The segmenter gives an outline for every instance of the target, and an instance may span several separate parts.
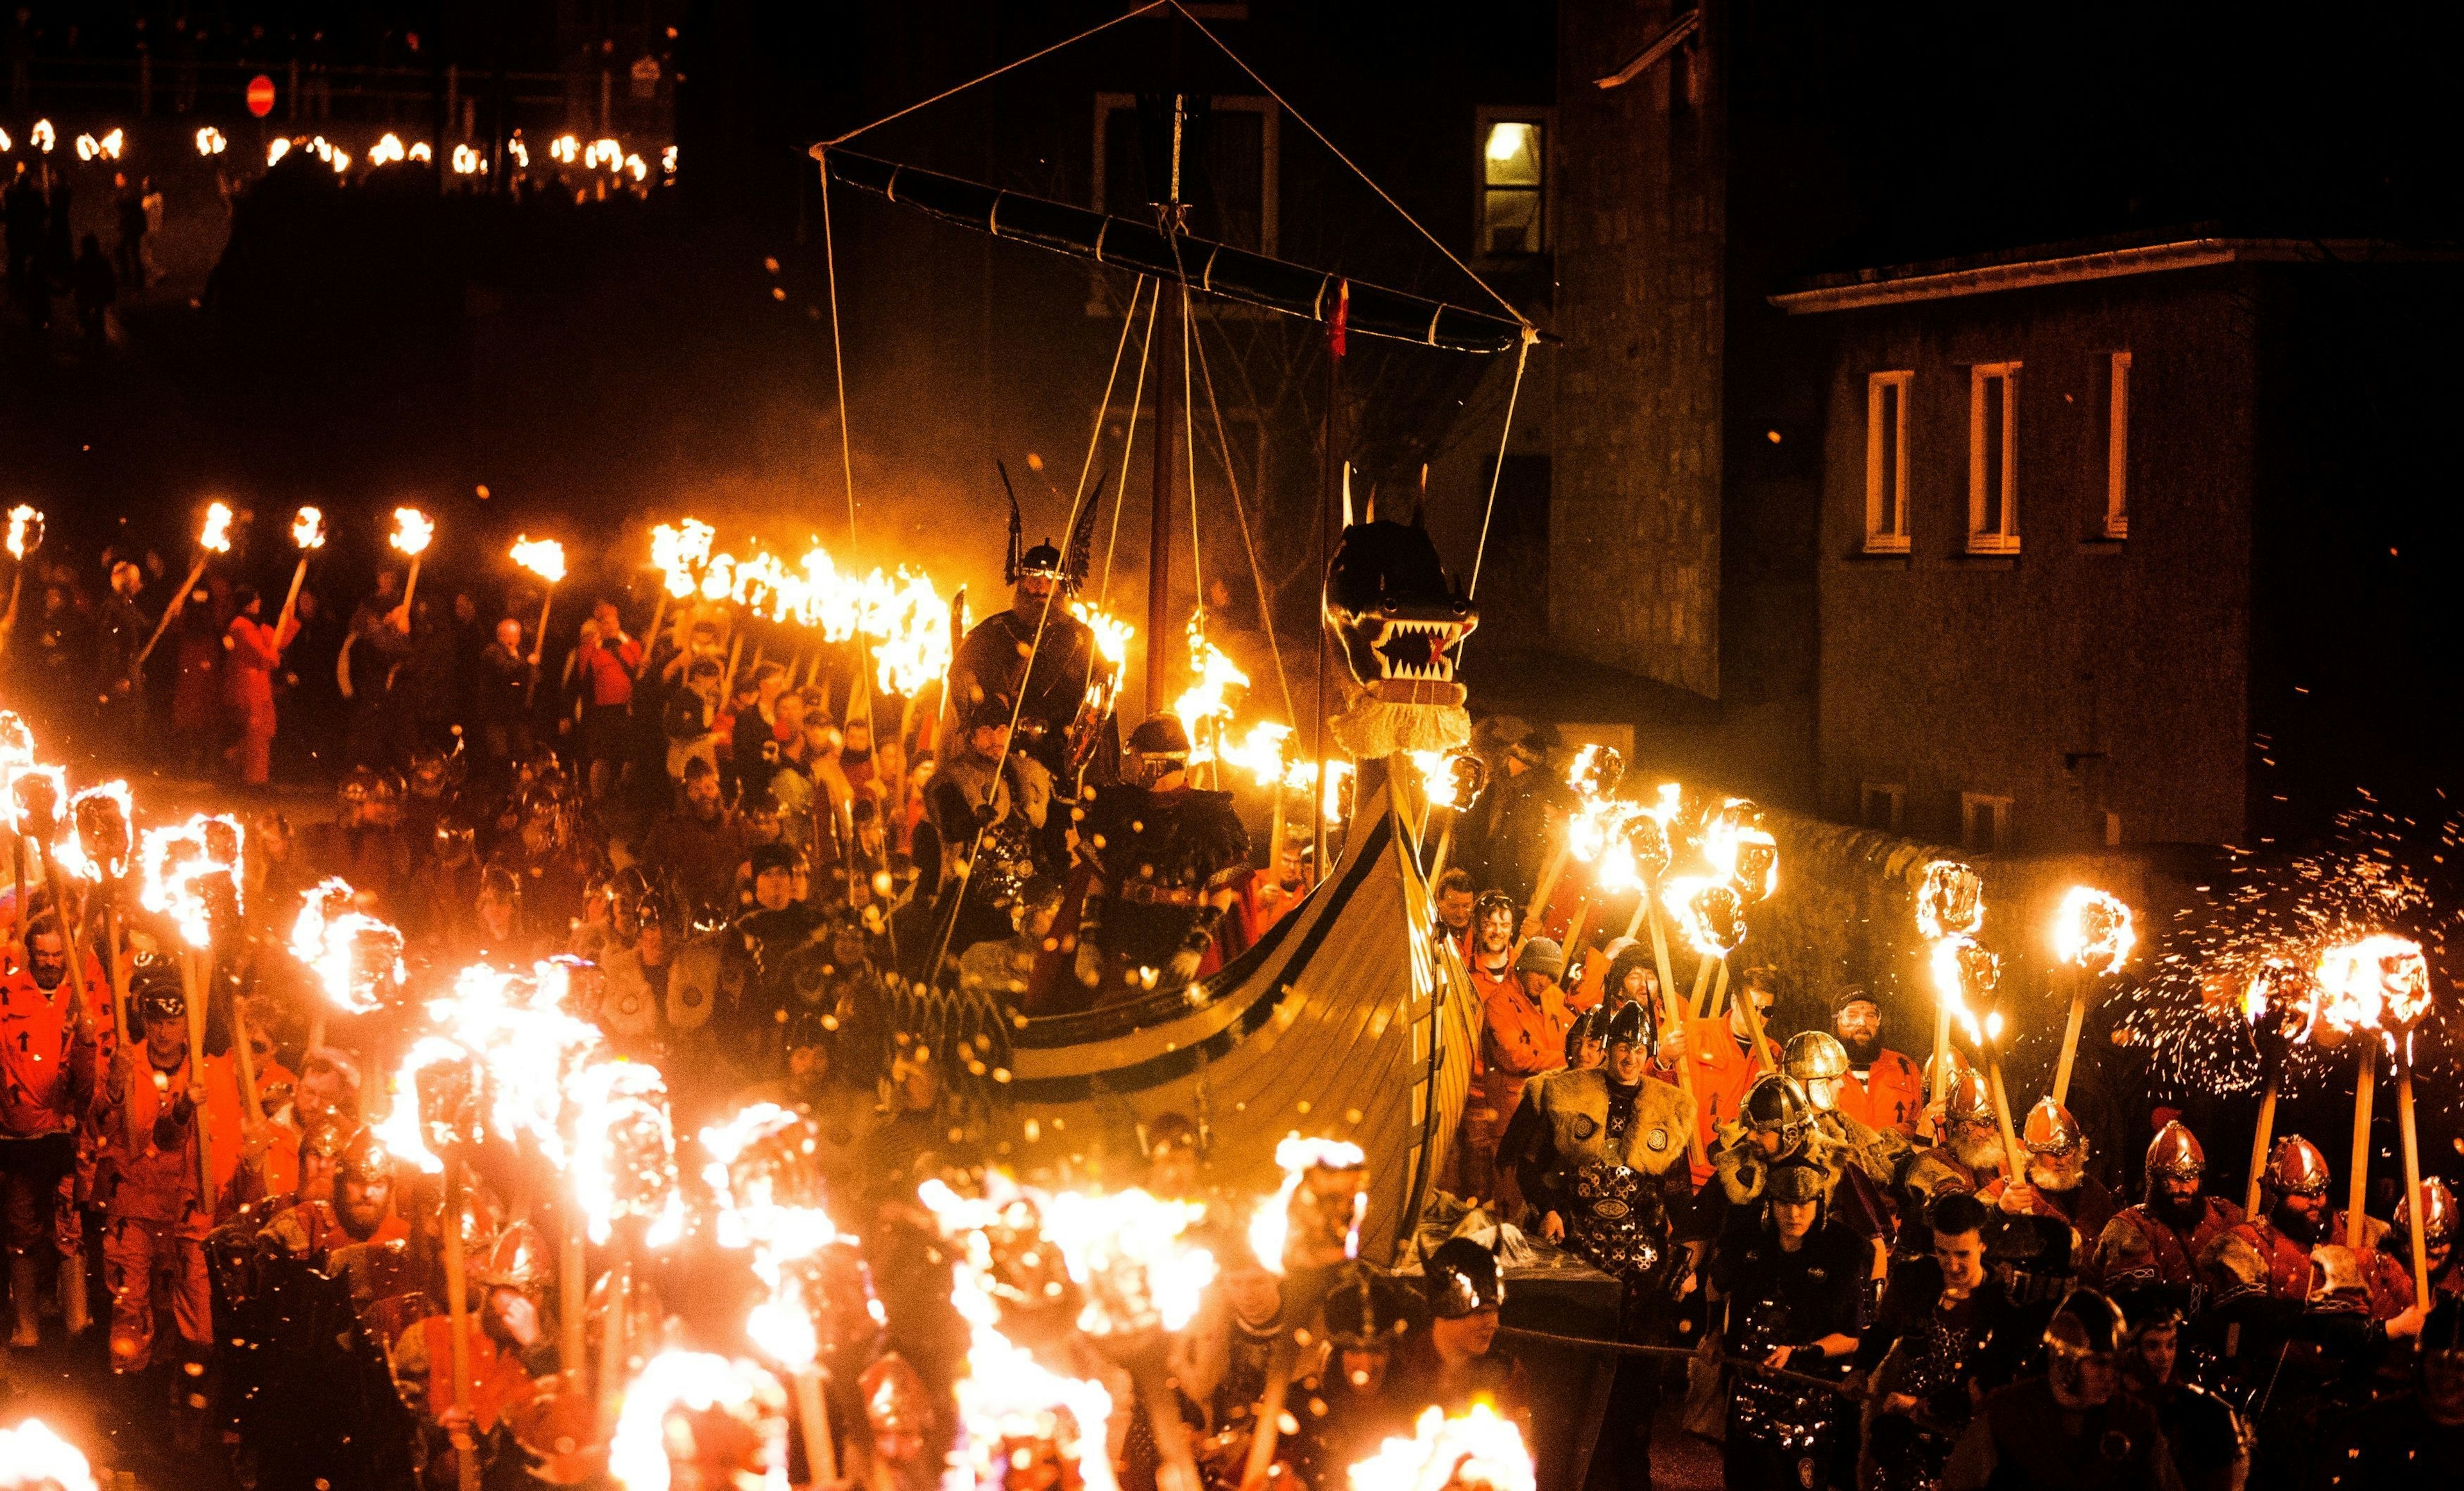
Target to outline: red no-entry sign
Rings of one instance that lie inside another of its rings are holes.
[[[270,115],[275,103],[275,84],[268,75],[257,75],[248,83],[246,94],[247,105],[253,116],[261,119]]]

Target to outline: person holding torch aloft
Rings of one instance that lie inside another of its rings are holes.
[[[143,1022],[143,1038],[120,1049],[114,1057],[97,1126],[112,1140],[103,1257],[113,1306],[109,1354],[115,1373],[143,1373],[156,1359],[155,1297],[167,1282],[183,1371],[172,1376],[175,1438],[192,1444],[201,1430],[207,1400],[199,1382],[213,1341],[205,1242],[211,1221],[201,1187],[199,1106],[204,1087],[189,1045],[190,1026],[184,982],[175,965],[141,957],[129,978],[130,1002]]]
[[[253,788],[266,786],[270,775],[270,748],[277,727],[272,679],[284,650],[298,633],[297,621],[286,613],[278,628],[262,620],[262,599],[253,587],[239,586],[231,595],[235,613],[222,640],[226,653],[222,674],[224,700],[236,730],[236,739],[224,755],[236,768],[241,784]]]

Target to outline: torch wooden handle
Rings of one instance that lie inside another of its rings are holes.
[[[137,656],[132,665],[132,671],[142,667],[172,620],[184,607],[187,596],[205,570],[208,561],[201,555],[177,593],[170,598],[152,634]]]
[[[451,1160],[447,1170],[441,1225],[451,1341],[451,1363],[453,1407],[467,1416],[472,1411],[472,1380],[467,1270],[460,1216],[463,1183],[461,1161]],[[457,1480],[462,1491],[477,1491],[480,1482],[475,1448],[467,1426],[451,1436],[456,1458]]]
[[[2053,1102],[2057,1105],[2066,1105],[2066,1100],[2094,983],[2093,977],[2085,970],[2070,965],[2064,965],[2072,987],[2072,995],[2063,1042],[2061,1046],[2052,1089]]]
[[[307,552],[303,550],[297,564],[285,599],[278,614],[274,633],[276,647],[280,647],[284,635],[295,614],[297,601],[301,590],[308,564]]]
[[[2377,1037],[2375,1032],[2364,1032],[2357,1086],[2345,1235],[2345,1246],[2358,1252],[2364,1245],[2365,1227],[2365,1211],[2369,1153],[2369,1132],[2374,1098]]]
[[[2431,1302],[2425,1242],[2426,1198],[2421,1174],[2410,1060],[2407,1060],[2399,1070],[2397,1095],[2406,1183],[2411,1267],[2414,1280],[2416,1302],[2426,1306]]]
[[[2263,1182],[2273,1132],[2278,1091],[2277,1080],[2272,1076],[2266,1083],[2259,1106],[2246,1187],[2244,1214],[2255,1217],[2258,1215]]]
[[[2015,1132],[1998,1057],[1988,1047],[1986,1061],[1991,1100],[2009,1168],[2009,1177],[2006,1188],[2027,1184],[2024,1152]]]

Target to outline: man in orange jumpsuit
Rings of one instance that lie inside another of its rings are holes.
[[[1837,1084],[1836,1108],[1879,1132],[1894,1131],[1913,1140],[1926,1102],[1923,1069],[1908,1057],[1882,1045],[1883,1024],[1881,1007],[1869,990],[1849,985],[1832,998],[1834,1032],[1849,1054],[1850,1074]]]
[[[222,672],[223,700],[238,736],[224,756],[237,766],[244,786],[264,787],[270,777],[270,745],[277,728],[271,674],[280,663],[282,652],[297,633],[297,619],[286,620],[278,635],[275,627],[261,620],[262,598],[253,587],[241,586],[232,592],[236,612],[223,638],[227,652]]]
[[[58,921],[46,910],[35,917],[26,940],[27,965],[0,978],[0,1232],[9,1258],[9,1288],[15,1317],[11,1345],[30,1348],[39,1344],[36,1304],[43,1273],[57,1262],[64,1313],[72,1335],[84,1329],[86,1312],[82,1258],[60,1250],[56,1213],[62,1181],[75,1164],[77,1124],[91,1103],[97,1073],[98,1035],[91,1009],[75,1008]]]
[[[1685,1021],[1684,1042],[1677,1057],[1687,1062],[1696,1106],[1697,1131],[1710,1136],[1736,1118],[1745,1090],[1765,1071],[1778,1071],[1782,1053],[1778,1043],[1766,1035],[1763,1042],[1765,1059],[1758,1060],[1751,1043],[1751,1031],[1741,1000],[1750,998],[1766,1017],[1776,1001],[1773,990],[1755,986],[1767,980],[1740,979],[1726,1016],[1705,1016]],[[1696,1164],[1694,1182],[1699,1189],[1714,1172],[1708,1164]]]
[[[115,1052],[98,1127],[113,1142],[104,1245],[105,1279],[112,1295],[111,1361],[116,1373],[143,1372],[155,1360],[155,1292],[167,1282],[184,1371],[175,1388],[175,1432],[184,1442],[198,1434],[208,1399],[200,1380],[211,1345],[210,1297],[204,1242],[211,1222],[200,1194],[197,1113],[187,1034],[186,999],[178,973],[167,964],[143,957],[129,978],[129,1005],[143,1020],[143,1039]]]
[[[1529,1078],[1567,1064],[1567,1033],[1573,1017],[1556,981],[1564,967],[1559,946],[1546,937],[1527,941],[1514,960],[1512,979],[1484,991],[1480,1057],[1468,1106],[1470,1139],[1481,1166],[1494,1173],[1493,1194],[1510,1209],[1521,1196],[1511,1171],[1494,1166],[1499,1145]]]
[[[1495,1110],[1481,1098],[1485,1073],[1485,1011],[1490,1000],[1515,988],[1514,946],[1521,908],[1503,892],[1489,891],[1477,898],[1469,935],[1471,946],[1466,968],[1472,993],[1475,1022],[1472,1037],[1471,1091],[1467,1097],[1460,1138],[1448,1160],[1447,1189],[1463,1197],[1494,1196],[1496,1182],[1491,1160],[1511,1110]]]

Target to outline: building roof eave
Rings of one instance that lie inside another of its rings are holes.
[[[1964,297],[2233,263],[2286,264],[2310,263],[2421,263],[2464,261],[2464,250],[2450,246],[2414,246],[2369,239],[2262,238],[2208,236],[2090,252],[2050,255],[2039,253],[1997,262],[1963,262],[1886,267],[1813,279],[1798,288],[1767,297],[1767,302],[1792,316]]]

